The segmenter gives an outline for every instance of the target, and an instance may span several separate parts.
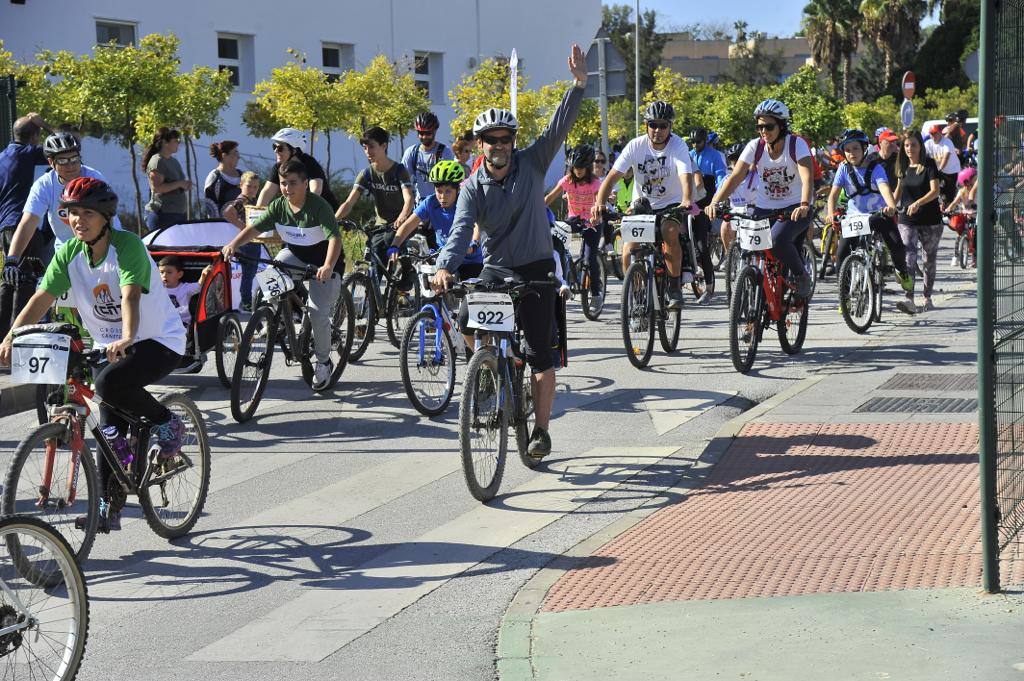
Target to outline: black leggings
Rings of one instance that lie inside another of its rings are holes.
[[[699,259],[699,264],[704,271],[705,284],[710,292],[715,289],[715,280],[714,267],[712,263],[710,244],[710,234],[712,227],[711,222],[707,215],[702,212],[692,218],[692,226],[695,243],[694,247]],[[684,261],[689,256],[685,254]]]
[[[589,270],[591,274],[589,282],[590,292],[593,296],[601,293],[601,281],[597,274],[600,270],[598,260],[600,257],[600,252],[599,247],[602,234],[600,227],[592,228],[588,227],[582,229],[580,232],[583,243],[582,255],[587,264]]]
[[[162,379],[179,366],[182,356],[155,340],[149,339],[135,343],[132,347],[132,354],[113,364],[109,364],[95,376],[94,383],[96,392],[105,403],[136,416],[143,417],[155,424],[163,424],[171,418],[171,413],[148,392],[145,387]],[[120,434],[127,436],[127,422],[111,410],[101,405],[101,424],[116,426]],[[98,457],[100,468],[100,480],[105,482],[109,475],[109,468],[104,457]]]
[[[880,235],[888,248],[894,265],[898,272],[902,275],[906,276],[906,250],[900,235],[894,219],[877,216],[869,217],[869,223],[872,230]],[[848,239],[840,237],[836,251],[836,263],[837,271],[849,254],[852,247]],[[838,233],[842,233],[840,228]]]
[[[554,368],[554,358],[552,354],[552,340],[555,327],[555,304],[557,295],[554,287],[547,286],[539,288],[520,299],[517,310],[517,323],[522,332],[524,342],[522,347],[527,362],[535,374]],[[532,281],[545,281],[554,271],[554,258],[547,258],[526,265],[510,268],[501,268],[485,266],[481,274],[482,281],[489,283],[503,283],[505,278],[511,273],[515,275],[517,280]]]

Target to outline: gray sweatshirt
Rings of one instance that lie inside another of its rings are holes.
[[[483,163],[460,190],[451,232],[438,261],[438,267],[453,271],[461,265],[472,237],[474,222],[480,226],[481,244],[485,252],[485,265],[510,268],[552,258],[553,245],[544,200],[544,181],[546,172],[576,120],[585,91],[575,86],[568,89],[548,126],[527,149],[513,151],[510,160],[511,170],[501,183],[493,179]]]

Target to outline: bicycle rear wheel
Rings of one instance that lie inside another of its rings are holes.
[[[354,311],[351,295],[346,287],[342,286],[331,313],[331,333],[329,358],[333,366],[332,374],[325,386],[314,392],[324,392],[334,387],[347,366],[353,344],[354,318]],[[308,311],[303,316],[303,323],[298,336],[300,348],[298,352],[303,379],[311,388],[314,378],[314,361],[313,342],[310,317]]]
[[[55,681],[70,681],[76,677],[86,648],[89,624],[88,592],[83,572],[65,538],[39,519],[13,515],[0,520],[0,541],[8,550],[0,558],[0,622],[9,632],[0,636],[0,649],[3,653],[0,679],[45,679]]]
[[[221,318],[218,324],[215,352],[216,365],[218,378],[224,387],[230,389],[234,371],[234,367],[238,357],[242,339],[243,331],[238,317],[233,314],[227,314]]]
[[[813,297],[816,287],[818,276],[816,264],[817,262],[817,255],[812,244],[805,239],[802,249],[802,254],[805,272],[811,281],[811,289],[807,299]]]
[[[3,496],[0,506],[4,515],[17,515],[40,518],[66,539],[79,561],[84,561],[90,553],[98,527],[99,506],[102,490],[94,459],[85,444],[77,459],[77,472],[73,464],[75,457],[70,446],[68,429],[63,423],[48,423],[37,427],[20,443],[11,460],[4,483]],[[85,518],[81,528],[75,528],[78,515]],[[50,466],[49,485],[44,484],[46,469]],[[69,487],[77,478],[73,498]]]
[[[661,346],[666,353],[672,353],[677,349],[681,330],[681,310],[677,309],[673,310],[668,310],[663,308],[660,313],[657,313],[659,338]],[[658,285],[659,297],[663,294],[664,290],[667,285],[667,274],[663,274]]]
[[[581,304],[584,315],[588,320],[595,321],[599,318],[605,304],[607,289],[607,272],[604,258],[597,258],[598,268],[597,277],[600,283],[599,287],[601,294],[598,300],[590,293],[590,278],[594,274],[587,268],[583,268],[583,280],[581,286]]]
[[[153,476],[146,485],[139,488],[139,501],[148,525],[159,536],[170,539],[182,536],[191,531],[201,514],[208,493],[211,471],[209,441],[202,415],[191,399],[181,393],[172,393],[162,397],[159,401],[184,422],[185,430],[182,440],[180,453],[164,461],[153,461]],[[159,451],[156,447],[151,447],[149,456],[152,461]]]
[[[268,381],[271,368],[277,331],[276,311],[268,306],[264,305],[255,309],[244,331],[239,351],[239,358],[236,362],[231,385],[230,403],[232,415],[238,423],[245,422],[252,418],[260,402]]]
[[[627,357],[636,368],[644,368],[649,361],[653,350],[654,336],[654,309],[651,293],[648,289],[647,264],[641,259],[630,264],[625,277],[620,306],[620,316],[622,333]]]
[[[840,269],[838,292],[841,312],[845,323],[854,332],[860,334],[866,333],[874,320],[875,293],[871,270],[867,261],[859,251],[847,257]]]
[[[508,413],[500,397],[501,389],[498,367],[498,359],[491,348],[481,348],[475,352],[469,364],[459,415],[459,435],[463,472],[469,490],[473,497],[480,501],[492,500],[497,493],[503,475],[507,450]]]
[[[730,246],[725,257],[724,275],[725,281],[726,300],[727,304],[731,301],[733,284],[742,261],[741,252],[738,243],[734,240]]]
[[[835,232],[831,225],[826,225],[822,238],[822,245],[820,257],[820,264],[818,274],[818,278],[823,279],[826,277],[827,269],[834,266],[832,257],[835,246]]]
[[[443,329],[439,328],[433,311],[423,310],[413,317],[404,332],[400,351],[400,367],[403,386],[410,401],[416,410],[427,416],[437,416],[446,410],[454,394],[455,376],[455,351],[450,339]]]
[[[957,242],[958,264],[961,270],[965,270],[969,268],[970,258],[970,250],[969,237],[966,231],[958,237]]]
[[[350,291],[353,304],[353,340],[351,349],[348,357],[349,361],[357,361],[364,355],[374,337],[378,316],[376,304],[376,299],[369,276],[364,271],[354,271],[344,279],[344,287]]]
[[[622,260],[623,240],[620,231],[616,229],[613,236],[611,257],[612,263],[612,271],[615,277],[622,281],[624,278],[624,272],[622,266]]]
[[[763,315],[759,302],[760,290],[759,274],[753,266],[747,265],[741,270],[734,283],[733,294],[730,303],[730,321],[729,334],[731,359],[735,369],[744,374],[750,371],[757,352],[757,347],[760,340]]]
[[[799,353],[805,340],[808,319],[809,305],[807,300],[796,298],[791,291],[787,291],[783,302],[782,313],[777,325],[777,331],[781,347],[786,354],[791,355]]]
[[[709,246],[711,250],[711,260],[715,271],[721,271],[725,263],[726,251],[721,236],[717,233],[713,233],[709,239]]]

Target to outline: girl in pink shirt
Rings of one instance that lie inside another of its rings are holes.
[[[594,175],[593,166],[596,153],[591,145],[580,145],[570,151],[568,158],[570,172],[562,178],[545,198],[547,204],[551,205],[564,194],[568,201],[568,221],[574,232],[580,233],[584,243],[583,254],[590,272],[599,272],[598,262],[600,245],[601,230],[590,222],[591,210],[602,181]],[[600,276],[589,277],[590,293],[596,298],[602,295]]]

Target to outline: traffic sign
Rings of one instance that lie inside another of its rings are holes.
[[[915,114],[914,105],[910,99],[905,99],[902,104],[900,111],[901,121],[903,125],[904,129],[909,129],[913,123]]]
[[[903,75],[902,86],[903,94],[906,100],[912,100],[916,91],[916,79],[914,74],[910,70]]]

